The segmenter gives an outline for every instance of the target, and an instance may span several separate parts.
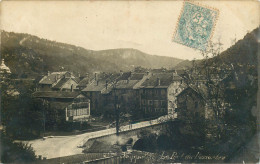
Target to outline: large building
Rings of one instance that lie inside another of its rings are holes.
[[[86,88],[82,90],[82,93],[87,96],[90,100],[91,110],[93,115],[100,115],[104,113],[106,109],[111,109],[115,108],[113,106],[112,100],[113,102],[112,93],[113,92],[111,92],[115,82],[120,76],[119,74],[96,73],[94,79],[88,84]]]
[[[134,110],[139,108],[140,101],[139,90],[139,89],[141,85],[145,80],[151,76],[152,75],[147,72],[148,73],[141,73],[125,72],[127,73],[123,73],[116,83],[114,88],[113,89],[112,93],[112,97],[117,99],[117,103],[120,104],[122,110],[124,110],[124,112],[130,112]]]
[[[147,79],[141,84],[139,92],[140,96],[140,107],[144,117],[153,117],[170,114],[174,114],[174,111],[176,107],[176,95],[183,90],[183,81],[181,77],[175,72],[171,73],[154,73],[151,77]]]

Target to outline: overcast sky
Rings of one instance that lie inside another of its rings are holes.
[[[172,42],[172,37],[176,27],[183,3],[183,1],[111,1],[100,1],[96,2],[92,1],[47,1],[43,2],[37,1],[5,1],[1,3],[1,27],[3,30],[23,33],[27,33],[48,39],[71,44],[83,47],[87,49],[98,50],[120,48],[134,48],[150,54],[175,57],[185,59],[201,58],[201,55],[194,49]],[[259,24],[259,6],[257,1],[201,1],[200,4],[219,9],[219,16],[213,36],[213,41],[220,39],[224,45],[224,49],[228,48],[231,44],[231,40],[236,38],[237,40],[243,38],[246,33],[256,28]]]

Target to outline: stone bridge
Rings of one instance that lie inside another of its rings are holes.
[[[133,140],[133,144],[139,139],[138,136],[139,133],[144,130],[157,134],[165,128],[165,123],[169,121],[173,121],[175,117],[170,115],[167,115],[160,117],[157,119],[146,121],[141,122],[124,126],[121,126],[119,130],[119,136],[116,135],[116,129],[114,128],[104,130],[93,133],[93,135],[90,135],[83,140],[82,144],[87,148],[91,146],[94,141],[99,141],[106,142],[110,144],[116,144],[116,142],[119,142],[119,144],[126,143],[131,137]]]

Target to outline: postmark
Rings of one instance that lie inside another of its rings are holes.
[[[203,51],[206,50],[208,43],[210,40],[213,33],[214,29],[219,13],[220,12],[216,9],[211,8],[200,5],[189,1],[185,1],[179,19],[173,38],[173,41],[187,46],[193,48],[198,49]]]

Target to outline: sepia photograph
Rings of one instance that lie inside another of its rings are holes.
[[[0,5],[0,65],[0,163],[29,164],[157,164],[184,163],[260,163],[259,105],[260,101],[259,83],[260,41],[260,4],[258,0],[151,0],[147,1],[139,0],[102,0],[98,1],[86,0],[75,1],[27,0],[1,0]]]

